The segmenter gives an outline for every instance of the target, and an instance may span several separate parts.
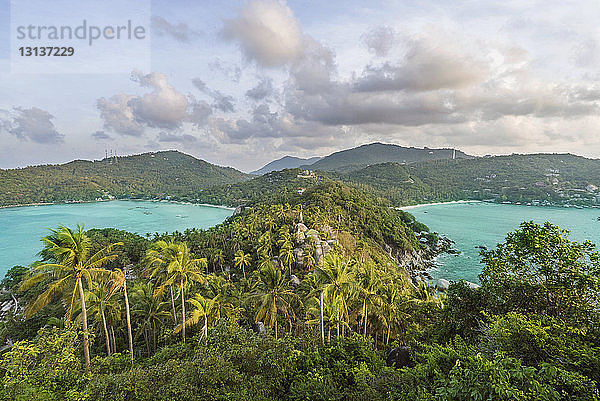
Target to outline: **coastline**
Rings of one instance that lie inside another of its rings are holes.
[[[480,203],[484,201],[476,200],[460,200],[458,201],[438,202],[421,204],[396,207],[396,210],[409,210],[426,206],[442,205],[453,204],[475,203]]]
[[[95,203],[111,202],[116,201],[159,202],[170,203],[199,206],[212,207],[235,211],[236,208],[223,205],[216,205],[204,203],[199,203],[158,199],[108,199],[98,201],[98,200],[63,202],[43,202],[7,205],[1,206],[0,205],[0,209],[16,208],[21,207],[40,206],[65,205]]]

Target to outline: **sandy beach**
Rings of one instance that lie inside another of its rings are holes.
[[[458,200],[460,201],[439,202],[433,203],[429,203],[413,205],[398,207],[395,209],[400,210],[408,210],[417,208],[425,206],[442,205],[451,204],[472,203],[479,203],[483,201],[475,200]]]

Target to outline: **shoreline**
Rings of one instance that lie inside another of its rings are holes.
[[[236,208],[223,205],[216,205],[204,203],[199,203],[158,199],[109,199],[100,201],[96,200],[83,201],[63,202],[41,202],[21,204],[17,204],[0,206],[0,209],[16,208],[23,207],[41,206],[62,205],[87,204],[90,203],[100,203],[118,201],[147,202],[155,202],[172,203],[176,204],[200,206],[211,207],[235,211]]]
[[[409,210],[426,206],[444,205],[451,204],[455,204],[476,203],[480,203],[484,201],[476,200],[460,200],[458,201],[438,202],[421,204],[396,207],[396,210]]]

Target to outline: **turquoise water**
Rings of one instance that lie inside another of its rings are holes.
[[[432,230],[448,237],[456,242],[455,248],[462,252],[458,255],[443,254],[439,256],[438,261],[439,266],[430,272],[435,281],[440,278],[451,280],[463,279],[477,283],[479,274],[482,269],[479,252],[476,246],[485,246],[490,250],[505,239],[506,233],[515,230],[521,222],[533,220],[539,223],[548,221],[560,227],[571,231],[570,238],[574,240],[582,241],[587,239],[600,246],[600,223],[597,219],[600,215],[600,209],[583,209],[540,207],[484,203],[460,203],[452,204],[425,206],[407,210]]]
[[[55,228],[60,224],[72,227],[79,223],[84,223],[86,229],[111,227],[137,233],[143,236],[147,233],[181,231],[187,228],[207,228],[223,221],[232,214],[231,210],[223,208],[177,203],[142,201],[113,201],[107,202],[19,207],[0,209],[0,278],[11,267],[18,264],[26,265],[36,260],[36,256],[42,246],[40,239],[49,233],[48,228]]]

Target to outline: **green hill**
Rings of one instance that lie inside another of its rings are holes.
[[[408,164],[417,162],[444,159],[452,159],[454,154],[454,149],[439,149],[404,147],[391,144],[373,143],[350,149],[336,152],[310,165],[305,165],[300,168],[307,168],[311,170],[336,171],[349,171],[358,170],[364,167],[371,165],[389,162],[404,163]],[[455,155],[456,159],[471,158],[473,157],[457,150]]]
[[[161,197],[167,195],[173,197],[184,197],[215,185],[234,183],[248,179],[250,176],[232,168],[217,166],[176,151],[166,151],[92,161],[78,160],[59,165],[46,165],[29,167],[21,169],[0,170],[0,206],[40,202],[53,202],[69,200],[93,200],[100,197],[106,199],[110,197]]]
[[[469,199],[520,202],[524,203],[590,205],[597,203],[600,196],[597,187],[600,187],[600,160],[565,154],[532,154],[489,157],[457,160],[441,160],[404,165],[396,163],[388,163],[370,166],[360,170],[338,175],[344,181],[369,188],[399,205],[415,203]]]

